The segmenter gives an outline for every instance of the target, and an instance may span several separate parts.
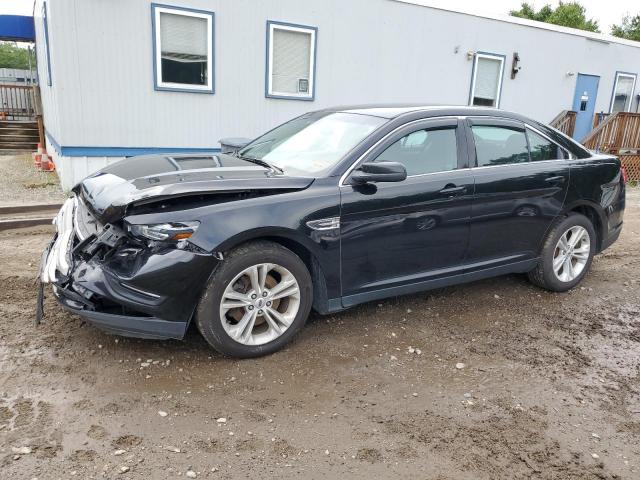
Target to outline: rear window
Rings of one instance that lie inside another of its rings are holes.
[[[472,130],[474,137],[478,166],[489,166],[529,162],[529,154],[527,146],[527,140],[523,130],[501,126],[495,126],[473,125]]]
[[[527,135],[529,142],[531,158],[531,161],[540,161],[561,159],[565,158],[564,152],[562,150],[559,146],[528,128],[527,129]]]

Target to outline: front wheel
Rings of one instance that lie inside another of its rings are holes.
[[[261,241],[244,245],[230,252],[211,278],[196,312],[196,323],[201,333],[208,343],[223,354],[240,358],[254,357],[271,353],[280,349],[304,326],[312,305],[312,286],[310,274],[301,259],[291,251],[276,243]]]
[[[592,223],[588,218],[580,214],[572,213],[555,224],[548,233],[541,254],[541,260],[537,267],[528,274],[530,281],[543,288],[553,291],[561,292],[569,290],[581,282],[590,268],[596,249],[596,234]]]

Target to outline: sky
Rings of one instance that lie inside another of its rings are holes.
[[[636,0],[579,0],[587,9],[587,16],[598,20],[602,33],[610,33],[610,26],[615,23],[619,23],[626,13],[634,14],[640,14],[640,1]],[[507,14],[510,10],[519,8],[522,0],[491,0],[487,1],[473,0],[423,0],[424,3],[459,10],[490,14]],[[14,14],[31,15],[33,8],[33,0],[0,0],[0,14]],[[537,9],[548,3],[557,6],[558,0],[529,0]]]

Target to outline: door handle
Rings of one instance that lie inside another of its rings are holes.
[[[463,186],[448,185],[443,189],[438,192],[442,195],[449,195],[454,196],[452,195],[462,194],[466,193],[467,187]]]
[[[555,184],[564,184],[565,182],[565,177],[563,176],[553,176],[555,177],[550,177],[544,180],[548,183]]]

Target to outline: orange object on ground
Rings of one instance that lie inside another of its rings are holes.
[[[46,154],[42,154],[41,164],[41,168],[39,168],[43,171],[54,171],[55,169],[55,165],[48,154],[44,153]]]
[[[41,164],[40,169],[46,172],[53,172],[56,168],[56,167],[52,160],[50,156],[45,153],[42,156],[42,160]]]

